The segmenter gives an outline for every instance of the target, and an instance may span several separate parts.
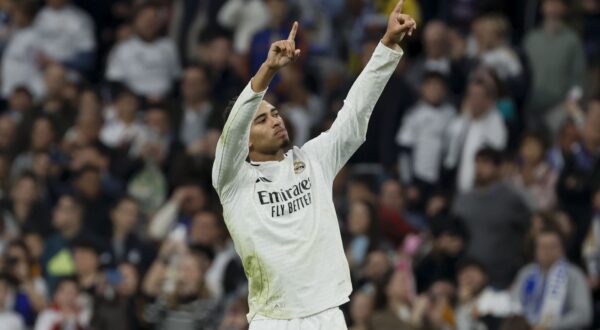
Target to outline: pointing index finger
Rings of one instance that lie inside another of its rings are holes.
[[[288,37],[288,41],[294,41],[295,39],[298,27],[298,23],[296,20],[293,24],[292,28]]]
[[[402,12],[402,8],[403,6],[404,0],[399,0],[395,7],[393,11],[394,14],[400,14]]]

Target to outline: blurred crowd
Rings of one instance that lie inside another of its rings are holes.
[[[280,108],[295,145],[301,145],[331,125],[349,88],[381,38],[395,0],[44,0],[0,0],[0,328],[9,330],[104,329],[188,329],[247,330],[247,284],[243,268],[226,229],[209,176],[223,122],[222,113],[229,100],[238,94],[265,58],[271,42],[287,37],[293,19],[301,22],[297,44],[304,54],[295,66],[286,68],[275,80],[265,98]],[[333,194],[354,286],[350,302],[342,307],[351,330],[471,329],[548,329],[567,330],[600,329],[600,0],[406,0],[404,11],[418,20],[418,34],[404,41],[404,58],[383,92],[371,118],[367,140],[335,180]]]

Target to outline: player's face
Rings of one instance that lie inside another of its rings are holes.
[[[275,154],[282,148],[289,144],[290,140],[282,118],[277,108],[265,101],[263,101],[260,105],[256,115],[253,120],[251,127],[249,145],[250,150],[253,151],[265,154]]]

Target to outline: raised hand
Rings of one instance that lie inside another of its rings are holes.
[[[399,0],[388,20],[388,24],[387,29],[382,41],[385,45],[391,48],[395,47],[402,41],[407,33],[410,37],[416,29],[416,23],[414,19],[408,15],[402,13],[402,7],[405,0]]]
[[[300,56],[300,50],[295,48],[295,39],[298,28],[298,22],[294,22],[294,23],[287,39],[278,41],[273,43],[270,47],[267,59],[264,63],[271,69],[278,70],[286,66],[291,63],[295,62]]]

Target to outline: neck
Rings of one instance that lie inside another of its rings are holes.
[[[128,235],[128,231],[125,230],[117,227],[113,232],[113,241],[124,241]]]
[[[544,23],[543,27],[546,32],[555,33],[559,30],[562,25],[562,21],[559,19],[548,19],[544,21]]]
[[[249,156],[251,160],[256,162],[275,161],[280,161],[284,159],[284,154],[283,149],[279,149],[276,153],[272,154],[261,153],[252,151],[250,151]]]
[[[93,285],[95,283],[96,273],[94,272],[90,272],[92,273],[85,274],[81,274],[79,277],[79,281],[81,286],[85,287],[89,287]]]
[[[186,100],[186,103],[187,107],[196,108],[200,107],[201,106],[206,102],[206,98],[204,97],[198,97],[200,98],[190,100]]]
[[[542,161],[524,161],[522,164],[522,170],[526,172],[529,172],[535,170],[537,167],[541,162]]]
[[[79,231],[79,225],[73,225],[75,226],[68,227],[62,230],[62,235],[66,237],[67,238],[72,238],[76,236],[76,235]]]
[[[556,263],[561,259],[557,259],[557,260],[552,261],[546,264],[539,264],[541,270],[545,273],[549,271],[555,263]]]
[[[389,304],[391,308],[395,311],[399,310],[401,308],[406,307],[408,306],[406,302],[399,298],[390,298]]]

